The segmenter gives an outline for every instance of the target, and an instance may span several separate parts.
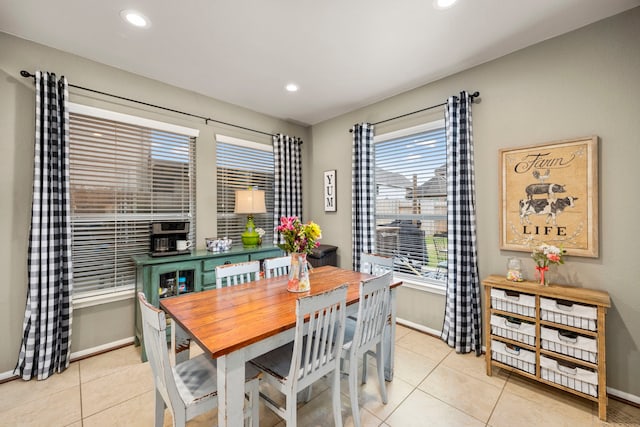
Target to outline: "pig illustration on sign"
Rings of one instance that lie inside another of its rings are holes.
[[[547,195],[547,198],[555,198],[555,193],[562,193],[566,192],[565,185],[556,184],[548,183],[537,183],[528,185],[525,190],[528,200],[532,200],[534,195],[542,194]]]

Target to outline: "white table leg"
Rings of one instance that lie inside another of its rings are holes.
[[[396,290],[395,288],[390,291],[390,315],[389,324],[384,333],[385,360],[385,377],[386,381],[393,381],[394,367],[395,339],[396,319]]]
[[[218,426],[222,427],[231,426],[242,426],[244,420],[243,415],[244,401],[245,363],[244,354],[241,350],[219,357],[217,360],[218,410]]]

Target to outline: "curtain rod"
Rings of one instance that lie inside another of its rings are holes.
[[[124,100],[172,112],[201,119],[205,121],[206,125],[209,121],[245,130],[273,137],[277,135],[265,132],[230,123],[225,122],[202,116],[152,104],[137,100],[120,96],[72,84],[69,83],[69,86],[75,88],[91,92]],[[27,71],[23,70],[20,73],[22,77],[26,78],[31,77],[35,79],[35,74],[32,74]]]
[[[411,115],[426,111],[446,105],[446,102],[445,102],[418,110],[387,119],[377,122],[371,124],[376,125],[390,121],[405,117]],[[479,97],[480,93],[477,91],[470,95],[472,103],[474,98]],[[354,129],[349,129],[349,132],[352,133]]]

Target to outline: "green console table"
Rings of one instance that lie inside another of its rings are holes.
[[[263,246],[247,249],[240,247],[222,252],[212,252],[204,250],[196,250],[188,254],[160,257],[152,257],[148,255],[141,255],[132,257],[136,268],[136,293],[142,291],[149,302],[158,308],[160,298],[167,298],[190,292],[197,292],[215,288],[215,266],[257,260],[262,260],[284,255],[282,250],[274,246]],[[138,301],[136,297],[135,310],[135,345],[142,345],[142,327]],[[142,357],[143,361],[147,361],[143,346]]]

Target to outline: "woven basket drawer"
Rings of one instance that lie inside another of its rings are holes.
[[[595,338],[585,336],[571,332],[559,330],[543,326],[541,328],[541,344],[542,348],[593,363],[597,363],[597,342]]]
[[[535,324],[508,318],[498,315],[492,313],[490,322],[491,326],[491,334],[507,338],[533,346],[535,345]]]
[[[529,373],[535,375],[535,352],[530,351],[525,349],[507,344],[499,341],[491,340],[492,359],[493,359],[505,364]]]
[[[531,317],[535,317],[535,296],[518,292],[492,288],[491,291],[491,306],[496,309],[509,312]]]
[[[572,366],[543,355],[540,356],[541,377],[546,380],[575,390],[598,398],[598,373],[590,369],[577,366]]]
[[[583,305],[561,300],[541,297],[540,299],[541,319],[552,322],[593,331],[597,330],[596,320],[597,318],[597,308],[594,306]]]

